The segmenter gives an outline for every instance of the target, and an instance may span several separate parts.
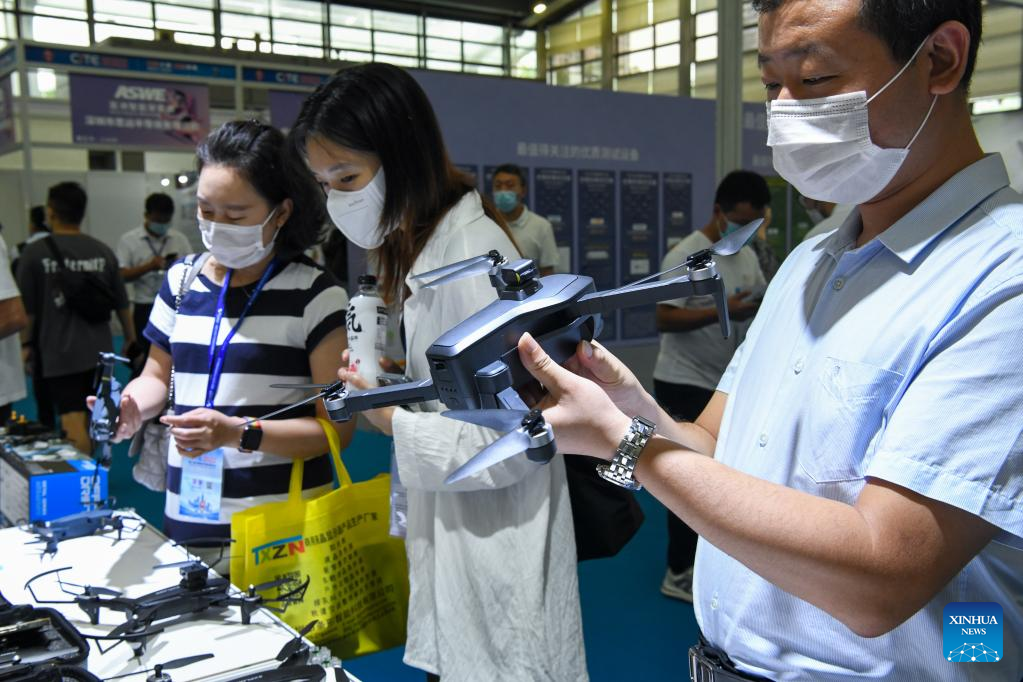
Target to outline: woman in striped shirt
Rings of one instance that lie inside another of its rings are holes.
[[[229,537],[231,514],[258,504],[286,499],[292,459],[306,459],[303,488],[310,496],[331,489],[332,475],[327,440],[315,416],[326,417],[320,402],[290,411],[277,418],[245,426],[246,421],[305,397],[300,390],[270,388],[271,383],[333,382],[346,344],[344,317],[348,296],[335,279],[301,255],[317,239],[323,219],[322,202],[307,170],[287,162],[281,132],[260,122],[230,122],[213,132],[197,150],[200,173],[197,188],[200,232],[211,255],[190,284],[175,313],[175,298],[189,268],[182,260],[170,267],[144,334],[153,344],[143,373],[123,390],[118,438],[129,437],[144,420],[162,411],[174,365],[174,414],[160,419],[171,428],[164,530],[173,539],[186,542],[195,538]],[[337,426],[343,446],[350,442],[353,422]]]

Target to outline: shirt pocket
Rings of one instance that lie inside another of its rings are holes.
[[[902,382],[903,374],[868,364],[825,357],[822,368],[813,378],[813,382],[804,411],[805,436],[798,451],[799,465],[812,480],[819,484],[855,480],[862,478],[863,464],[882,430],[886,417],[886,408]]]

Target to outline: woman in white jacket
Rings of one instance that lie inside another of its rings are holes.
[[[573,528],[563,459],[558,457],[542,468],[515,458],[450,487],[443,484],[446,476],[499,436],[497,432],[441,417],[439,402],[416,406],[374,410],[364,415],[385,433],[393,434],[399,475],[408,492],[407,548],[411,587],[405,662],[447,682],[491,680],[568,682],[587,679],[580,614]],[[495,211],[450,163],[433,109],[419,85],[403,69],[383,64],[365,64],[341,70],[307,99],[291,134],[294,151],[304,159],[325,190],[330,217],[351,242],[368,250],[377,267],[383,297],[402,311],[408,377],[428,378],[425,350],[442,333],[497,298],[485,275],[434,289],[421,290],[413,276],[495,249],[506,255],[518,253]],[[342,369],[338,376],[354,387],[369,386],[365,378]]]

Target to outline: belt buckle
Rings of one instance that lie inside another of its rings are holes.
[[[716,667],[705,657],[700,652],[697,646],[694,646],[689,649],[689,658],[690,678],[692,682],[714,682],[716,674]]]

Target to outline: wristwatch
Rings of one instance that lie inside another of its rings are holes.
[[[656,424],[642,417],[637,416],[633,419],[628,431],[618,446],[613,460],[608,464],[597,465],[596,469],[599,476],[605,480],[619,486],[634,491],[642,490],[642,485],[636,481],[633,474],[638,461],[639,456],[656,429]]]
[[[259,449],[263,436],[263,432],[260,421],[256,420],[246,425],[242,432],[238,449],[242,453],[250,453]]]

